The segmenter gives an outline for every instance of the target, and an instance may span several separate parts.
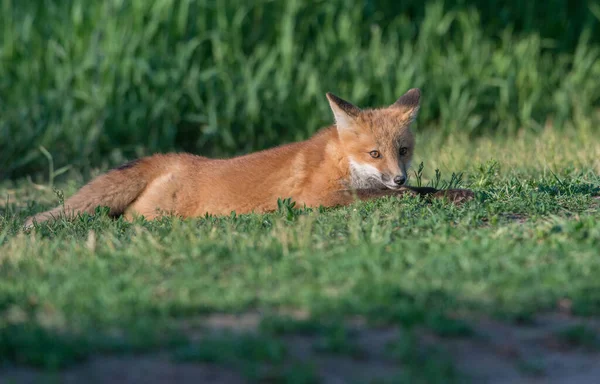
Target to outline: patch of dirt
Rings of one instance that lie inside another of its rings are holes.
[[[527,217],[525,215],[519,214],[504,214],[506,215],[502,215],[505,219],[518,222],[518,223],[522,224],[526,222],[527,221]]]
[[[312,362],[315,366],[322,383],[364,383],[396,377],[402,372],[401,366],[390,357],[386,350],[387,345],[391,342],[398,340],[399,334],[398,329],[352,329],[352,340],[359,352],[353,356],[343,354],[317,353],[313,348],[317,339],[316,337],[300,336],[285,337],[285,341],[292,356],[299,360]]]
[[[586,351],[582,348],[557,348],[555,344],[547,341],[555,339],[557,332],[573,326],[583,324],[599,332],[597,321],[577,319],[562,313],[537,316],[533,324],[516,326],[487,319],[483,319],[473,326],[478,336],[469,339],[446,341],[442,341],[454,357],[460,370],[469,374],[473,381],[497,384],[506,383],[587,383],[600,382],[600,351]]]
[[[68,384],[78,384],[82,383],[97,384],[119,383],[128,384],[139,383],[166,384],[177,383],[185,384],[212,383],[235,384],[247,382],[240,375],[225,368],[208,364],[174,363],[166,356],[118,356],[114,357],[96,357],[83,364],[58,373],[44,373],[22,368],[12,369],[0,374],[0,384],[14,383],[19,384],[55,383]]]
[[[460,371],[476,383],[502,384],[507,383],[589,383],[600,382],[600,351],[574,346],[566,348],[555,339],[558,332],[566,328],[581,325],[600,333],[600,321],[579,319],[564,312],[537,316],[530,325],[515,325],[484,318],[470,324],[474,331],[474,336],[463,338],[441,338],[428,331],[419,332],[419,345],[432,345],[447,351]],[[171,360],[168,353],[136,356],[103,356],[92,358],[87,362],[54,374],[42,373],[28,368],[10,368],[0,369],[0,384],[8,383],[25,384],[50,381],[64,383],[184,383],[241,383],[248,382],[242,375],[222,366],[200,363],[178,363]],[[294,335],[282,337],[282,341],[287,345],[291,360],[313,364],[322,383],[331,384],[358,382],[368,382],[378,379],[394,378],[402,372],[402,365],[393,359],[387,347],[390,343],[401,341],[402,331],[397,328],[371,328],[358,318],[348,322],[349,340],[360,350],[359,354],[317,352],[314,347],[319,336]],[[212,315],[187,324],[193,338],[199,338],[201,326],[203,332],[231,331],[244,333],[255,331],[261,319],[260,313],[250,313],[243,315]]]
[[[524,215],[521,214],[503,213],[499,215],[502,219],[512,222],[520,224],[524,224],[528,221],[528,217]],[[490,225],[489,223],[490,219],[486,217],[481,219],[482,222],[486,224],[483,225]]]

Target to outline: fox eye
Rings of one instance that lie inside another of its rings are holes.
[[[376,150],[374,150],[368,153],[372,156],[370,157],[376,158],[380,158],[381,156],[380,152]]]
[[[400,148],[399,152],[400,156],[403,156],[407,154],[408,150],[408,148],[407,147],[403,147],[401,148]]]

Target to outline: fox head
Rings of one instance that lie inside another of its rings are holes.
[[[410,126],[417,114],[420,104],[420,89],[411,89],[402,96],[392,105],[384,108],[362,110],[350,103],[328,92],[327,97],[335,118],[336,125],[342,148],[347,158],[350,170],[350,185],[354,188],[398,189],[407,182],[409,169],[413,154],[415,142]]]

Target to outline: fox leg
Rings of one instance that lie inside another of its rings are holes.
[[[177,213],[178,194],[181,188],[178,178],[174,173],[165,173],[152,181],[139,196],[124,212],[125,219],[130,220],[137,216],[142,216],[147,220],[153,220],[163,216],[171,216]]]

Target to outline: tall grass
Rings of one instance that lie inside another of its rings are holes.
[[[568,121],[592,125],[600,96],[600,39],[598,31],[600,8],[596,3],[572,5],[562,1],[446,1],[308,1],[120,0],[19,1],[1,0],[0,21],[0,177],[12,177],[47,169],[43,147],[50,153],[57,168],[69,163],[81,169],[104,162],[113,163],[149,152],[177,149],[218,156],[231,155],[303,138],[332,120],[324,95],[328,90],[363,106],[391,103],[409,87],[422,87],[425,96],[417,128],[467,132],[476,135],[494,132],[511,133],[518,129],[539,130],[549,118],[558,127]]]

